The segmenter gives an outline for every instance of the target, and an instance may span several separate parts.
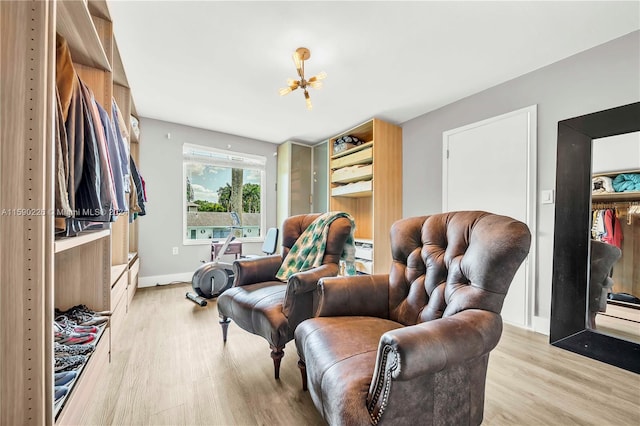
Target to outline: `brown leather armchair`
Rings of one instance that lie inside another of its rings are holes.
[[[306,214],[288,217],[282,224],[282,253],[263,257],[237,260],[233,264],[235,275],[233,286],[219,296],[217,303],[223,334],[223,341],[226,342],[228,325],[231,319],[243,329],[266,339],[270,345],[274,368],[275,378],[279,380],[279,370],[286,343],[292,340],[295,328],[300,322],[311,317],[313,313],[313,298],[317,291],[317,281],[323,277],[337,276],[339,263],[347,238],[352,232],[351,220],[340,216],[330,223],[327,238],[325,251],[321,266],[291,275],[286,283],[277,279],[276,275],[283,261],[298,238],[305,230],[320,214]]]
[[[447,213],[403,219],[394,223],[391,230],[392,266],[389,275],[379,275],[325,278],[319,281],[319,304],[315,317],[301,323],[294,332],[304,388],[308,387],[315,406],[330,425],[399,424],[480,424],[483,417],[485,382],[489,353],[498,343],[502,330],[501,308],[512,278],[529,251],[531,235],[526,225],[508,217],[478,211]]]

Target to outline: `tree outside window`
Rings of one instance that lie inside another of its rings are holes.
[[[183,151],[184,157],[185,196],[184,201],[185,227],[184,236],[185,240],[208,240],[225,238],[232,230],[233,220],[231,212],[236,212],[240,223],[233,231],[238,238],[260,238],[263,234],[264,219],[262,215],[264,195],[264,173],[265,158],[185,144]]]

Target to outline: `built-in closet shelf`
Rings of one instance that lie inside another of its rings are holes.
[[[605,201],[640,201],[640,191],[630,191],[626,192],[616,192],[602,193],[592,194],[592,202]]]
[[[355,182],[345,185],[335,187],[331,189],[331,195],[334,196],[359,198],[366,197],[371,197],[373,194],[373,189],[372,180],[362,181]]]
[[[332,183],[343,183],[343,184],[356,182],[364,180],[371,180],[374,174],[370,173],[366,174],[352,177],[339,179],[332,179]]]
[[[371,190],[368,190],[364,191],[352,192],[338,193],[332,192],[332,196],[336,197],[357,198],[363,198],[372,197],[373,195],[373,191]]]
[[[370,141],[354,147],[338,153],[331,156],[331,159],[335,159],[363,150],[372,146],[373,146],[373,141]]]
[[[113,265],[111,268],[111,285],[113,286],[127,269],[128,267],[128,263],[123,264]]]
[[[362,166],[347,167],[336,170],[332,172],[331,177],[331,182],[334,183],[342,183],[342,184],[355,182],[365,180],[371,180],[373,177],[373,164]]]
[[[88,356],[87,362],[79,368],[75,370],[77,373],[77,377],[73,381],[66,385],[69,389],[69,392],[59,401],[54,406],[54,416],[57,416],[60,411],[71,394],[75,388],[75,385],[81,381],[82,375],[86,367],[91,360],[93,355],[96,351],[98,349],[98,345],[108,345],[108,338],[103,340],[104,333],[106,329],[106,324],[98,326],[97,339],[90,344],[94,347],[94,351]]]
[[[56,29],[58,33],[66,39],[74,62],[80,64],[106,71],[111,71],[109,60],[105,52],[85,1],[59,1],[57,4],[57,16]]]
[[[61,401],[54,405],[54,417],[56,426],[78,424],[86,405],[86,403],[94,390],[95,382],[100,372],[105,369],[109,361],[110,343],[110,328],[102,326],[99,330],[97,342],[94,350],[90,355],[85,365],[79,369],[77,378],[73,381],[67,394]]]
[[[83,245],[109,236],[111,231],[107,229],[108,230],[90,231],[86,231],[76,236],[72,237],[66,237],[59,239],[54,242],[54,252],[59,253],[73,248],[78,247]]]

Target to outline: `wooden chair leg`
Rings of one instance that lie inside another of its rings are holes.
[[[307,380],[306,365],[302,360],[301,360],[300,359],[297,363],[301,373],[302,385],[303,392],[308,390]]]
[[[227,340],[227,333],[229,324],[231,320],[227,317],[223,316],[219,322],[222,328],[223,340],[225,344]]]
[[[273,359],[274,367],[274,371],[275,379],[279,381],[279,375],[281,360],[284,355],[284,347],[281,347],[277,348],[273,346],[269,346],[271,347],[271,358]]]

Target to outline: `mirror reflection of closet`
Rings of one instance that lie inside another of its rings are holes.
[[[640,131],[592,140],[592,193],[591,238],[617,246],[622,252],[621,258],[614,264],[611,274],[613,288],[604,291],[607,295],[606,304],[603,300],[592,324],[588,324],[594,331],[634,342],[640,343]]]

